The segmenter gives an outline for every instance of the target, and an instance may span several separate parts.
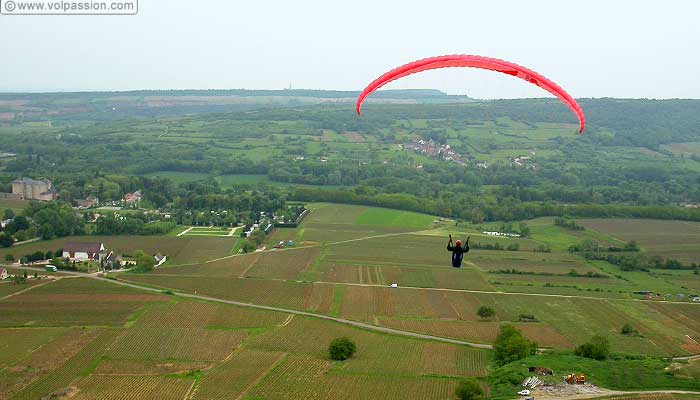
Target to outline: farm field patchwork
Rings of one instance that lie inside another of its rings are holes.
[[[686,263],[700,263],[700,222],[633,219],[582,219],[578,222],[587,228],[610,235],[624,241],[636,241],[641,248],[654,255],[676,259]]]
[[[62,248],[66,242],[103,242],[107,248],[121,254],[131,254],[137,250],[142,250],[147,254],[153,254],[160,253],[166,255],[171,264],[195,263],[229,255],[235,243],[236,238],[226,237],[219,238],[205,237],[140,236],[87,236],[64,238],[36,242],[14,247],[0,249],[0,259],[3,260],[7,254],[11,254],[17,259],[24,255],[33,253],[37,251],[55,251]]]
[[[153,274],[158,275],[186,275],[199,276],[222,277],[235,277],[242,276],[242,274],[255,264],[262,254],[257,252],[228,257],[218,260],[197,264],[193,264],[178,266],[169,266],[157,269]]]
[[[288,357],[257,385],[250,392],[250,397],[254,398],[295,399],[323,399],[327,398],[342,399],[364,399],[371,398],[394,399],[402,399],[407,391],[417,398],[450,398],[456,387],[457,381],[452,379],[425,377],[394,377],[388,378],[375,375],[366,376],[360,375],[334,373],[330,362],[313,358],[308,356],[298,356],[294,355]]]
[[[212,277],[167,276],[150,274],[145,275],[128,274],[120,276],[125,280],[179,290],[192,293],[196,292],[219,298],[298,309],[302,309],[306,292],[312,289],[311,285],[307,284],[255,279],[224,279]]]
[[[165,300],[165,297],[154,294],[145,294],[141,291],[118,286],[107,283],[84,278],[64,278],[48,284],[11,297],[0,302],[0,312],[4,316],[0,321],[0,326],[7,327],[36,326],[112,325],[117,326],[126,323],[128,318],[147,303]]]
[[[230,355],[234,349],[240,345],[246,338],[246,332],[233,332],[210,330],[198,328],[165,328],[156,326],[150,327],[134,327],[127,330],[114,341],[107,355],[112,358],[127,360],[150,360],[161,361],[174,360],[209,361],[222,361]]]
[[[562,274],[566,274],[573,270],[583,274],[589,272],[597,272],[598,270],[579,258],[567,253],[540,253],[519,251],[517,252],[505,252],[482,250],[474,250],[469,253],[468,261],[483,270],[490,271],[506,270],[513,269],[524,272]]]
[[[668,304],[670,311],[659,312],[653,308],[661,305],[623,300],[532,296],[515,294],[479,293],[422,289],[353,286],[309,284],[251,279],[227,279],[146,275],[123,275],[125,279],[193,292],[195,286],[200,293],[235,300],[302,310],[309,310],[331,314],[338,294],[336,310],[339,315],[345,318],[381,325],[385,323],[406,328],[410,322],[413,331],[486,343],[493,341],[500,321],[518,323],[520,314],[532,314],[541,322],[518,325],[543,346],[568,348],[582,343],[596,333],[609,334],[614,347],[624,352],[659,355],[682,355],[694,353],[684,335],[695,338],[700,328],[685,320],[696,317],[686,314],[700,308],[692,304],[682,305]],[[496,310],[496,320],[481,322],[475,311],[482,305],[489,305]],[[617,333],[626,322],[643,332],[641,337],[621,335]],[[459,327],[468,322],[470,327],[479,328],[473,333]],[[667,313],[675,318],[663,317]]]
[[[144,400],[156,398],[166,400],[179,400],[184,398],[193,386],[194,378],[157,376],[114,376],[92,375],[79,379],[75,384],[78,393],[71,398],[78,400],[100,399],[109,400],[118,400],[122,399],[133,400]]]
[[[28,356],[34,351],[66,333],[66,329],[62,328],[30,328],[26,329],[0,329],[0,337],[4,338],[0,344],[0,369],[13,364]]]
[[[310,248],[306,249],[299,249],[280,251],[266,252],[259,256],[256,262],[245,272],[244,276],[255,278],[267,278],[292,280],[299,279],[301,274],[309,270],[321,252],[318,248]]]
[[[171,297],[169,301],[151,302],[124,325],[111,327],[39,328],[0,329],[8,345],[21,340],[23,345],[10,352],[2,350],[1,362],[13,369],[0,369],[0,398],[32,399],[53,394],[65,393],[76,399],[117,398],[141,399],[152,398],[179,399],[185,397],[215,399],[243,395],[253,398],[274,396],[323,395],[329,390],[342,398],[364,398],[375,394],[388,398],[398,398],[402,388],[408,386],[427,396],[449,397],[462,376],[485,376],[490,359],[489,351],[380,334],[311,318],[195,301],[179,301]],[[76,278],[58,281],[61,285],[51,290],[49,286],[37,289],[37,296],[69,296],[75,284],[76,297],[99,291],[104,282]],[[350,336],[357,341],[359,350],[356,356],[341,365],[333,363],[327,358],[326,347],[335,336]],[[131,296],[135,290],[111,284],[112,289],[104,288],[105,296]],[[102,313],[105,320],[94,324],[104,325],[110,317]],[[299,379],[301,371],[306,371],[303,379]]]
[[[176,261],[149,274],[118,273],[118,279],[157,287],[239,301],[326,314],[392,328],[479,343],[493,343],[500,326],[511,323],[542,347],[567,352],[599,333],[607,336],[615,353],[664,357],[700,354],[700,305],[637,301],[630,293],[644,287],[664,293],[689,293],[699,281],[691,271],[626,271],[602,261],[589,262],[565,250],[565,244],[584,237],[562,229],[548,241],[549,220],[533,220],[533,239],[493,238],[464,227],[461,233],[483,244],[519,244],[519,251],[498,251],[472,248],[461,270],[451,268],[445,248],[447,229],[432,230],[432,219],[411,225],[414,217],[369,207],[320,204],[298,228],[281,230],[267,242],[293,239],[298,246],[311,235],[318,235],[314,246],[230,256],[231,238],[214,253],[222,237],[146,237],[154,243],[196,245],[198,240],[211,241],[194,256],[192,247],[173,253]],[[236,398],[249,399],[294,398],[405,398],[406,389],[420,398],[451,398],[460,378],[473,376],[485,381],[494,369],[491,351],[377,333],[311,317],[190,300],[138,290],[91,279],[66,277],[0,301],[0,334],[7,344],[0,347],[0,398],[35,398],[69,389],[75,399],[120,398],[115,385],[128,388],[130,398]],[[350,336],[359,348],[351,359],[341,363],[328,360],[327,347],[332,338]],[[590,379],[618,387],[633,376],[648,376],[648,358],[643,364],[611,378],[593,373]],[[682,374],[660,380],[660,387],[684,378],[681,387],[693,387]],[[481,305],[493,308],[496,316],[484,320],[476,314]],[[638,331],[626,336],[619,332],[625,323]],[[585,237],[613,235],[588,228]],[[553,248],[551,252],[531,251],[544,243]],[[142,238],[115,237],[125,245]],[[501,292],[534,292],[536,296]],[[686,376],[695,372],[688,366]]]
[[[43,284],[47,281],[30,279],[26,283],[20,284],[15,284],[8,281],[6,282],[0,283],[0,298],[12,295],[21,291],[26,290],[34,286]]]
[[[244,349],[237,350],[230,359],[217,366],[203,377],[194,394],[193,399],[208,399],[212,400],[238,398],[246,393],[256,382],[285,357],[286,353]]]

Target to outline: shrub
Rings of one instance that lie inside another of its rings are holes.
[[[136,265],[135,272],[139,272],[144,273],[152,271],[155,265],[155,261],[153,257],[145,254],[142,250],[137,250],[134,255],[134,257],[136,260]]]
[[[538,321],[536,317],[532,314],[529,314],[521,313],[518,318],[519,322],[536,322]]]
[[[629,335],[637,333],[637,331],[633,326],[629,324],[625,324],[622,328],[621,330],[621,334],[625,335]]]
[[[255,251],[257,248],[256,244],[254,243],[250,240],[246,239],[241,246],[241,249],[243,253],[249,253]]]
[[[600,360],[607,358],[609,354],[610,350],[610,346],[609,342],[607,338],[601,335],[594,335],[588,343],[585,343],[579,346],[575,350],[575,354],[578,356]]]
[[[538,348],[537,343],[529,340],[522,336],[522,332],[512,325],[507,324],[501,326],[497,337],[494,346],[495,359],[499,364],[504,365],[537,353]]]
[[[11,254],[7,254],[5,257],[5,261],[10,262],[14,262],[15,260],[14,256]]]
[[[495,310],[491,307],[487,306],[482,306],[477,310],[477,315],[482,318],[491,318],[495,316],[496,314]]]
[[[14,238],[10,235],[5,233],[0,233],[0,247],[10,247],[12,246],[14,242]]]
[[[355,343],[346,337],[340,337],[342,338],[337,338],[332,341],[329,346],[329,354],[331,359],[339,361],[347,360],[349,358],[355,353],[356,349]]]
[[[473,378],[468,378],[470,379],[465,379],[460,382],[456,390],[456,394],[459,400],[476,400],[485,399],[484,392],[480,384]]]

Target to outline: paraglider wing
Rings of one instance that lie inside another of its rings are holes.
[[[555,96],[572,110],[579,120],[579,133],[583,133],[585,126],[585,117],[583,111],[579,105],[568,93],[555,83],[540,74],[525,67],[503,60],[473,55],[446,55],[428,58],[412,62],[396,68],[382,75],[369,84],[358,97],[356,104],[356,111],[359,116],[362,104],[366,97],[381,87],[388,83],[406,76],[420,72],[433,69],[455,67],[469,67],[490,70],[503,73],[517,77],[542,88]]]

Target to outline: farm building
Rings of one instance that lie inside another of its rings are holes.
[[[106,249],[103,243],[68,242],[64,246],[62,254],[62,258],[67,258],[72,261],[81,262],[90,260],[99,262],[103,261],[106,255]]]
[[[156,267],[160,266],[167,261],[167,256],[163,255],[160,253],[159,253],[154,256],[155,266]]]
[[[90,196],[85,199],[79,199],[75,200],[77,208],[80,209],[85,209],[97,206],[99,203],[99,199],[96,197]]]
[[[108,255],[104,258],[104,265],[106,268],[113,269],[117,269],[121,267],[123,263],[123,256],[119,255],[113,251],[110,251]]]
[[[137,191],[132,193],[128,193],[123,197],[123,201],[128,204],[135,204],[140,202],[142,198],[142,194],[141,191]]]
[[[0,280],[3,280],[8,278],[9,276],[8,272],[5,268],[1,268],[0,271]]]

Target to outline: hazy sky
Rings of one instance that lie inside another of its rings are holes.
[[[640,0],[474,1],[406,0],[402,1],[208,0],[140,0],[138,16],[0,16],[0,91],[31,91],[244,88],[259,89],[302,88],[360,90],[378,75],[395,66],[424,57],[455,53],[483,55],[511,60],[535,70],[552,79],[576,97],[700,98],[700,0]],[[385,88],[437,88],[453,94],[465,94],[481,98],[502,98],[548,96],[544,91],[510,76],[471,69],[429,71],[391,84]]]

